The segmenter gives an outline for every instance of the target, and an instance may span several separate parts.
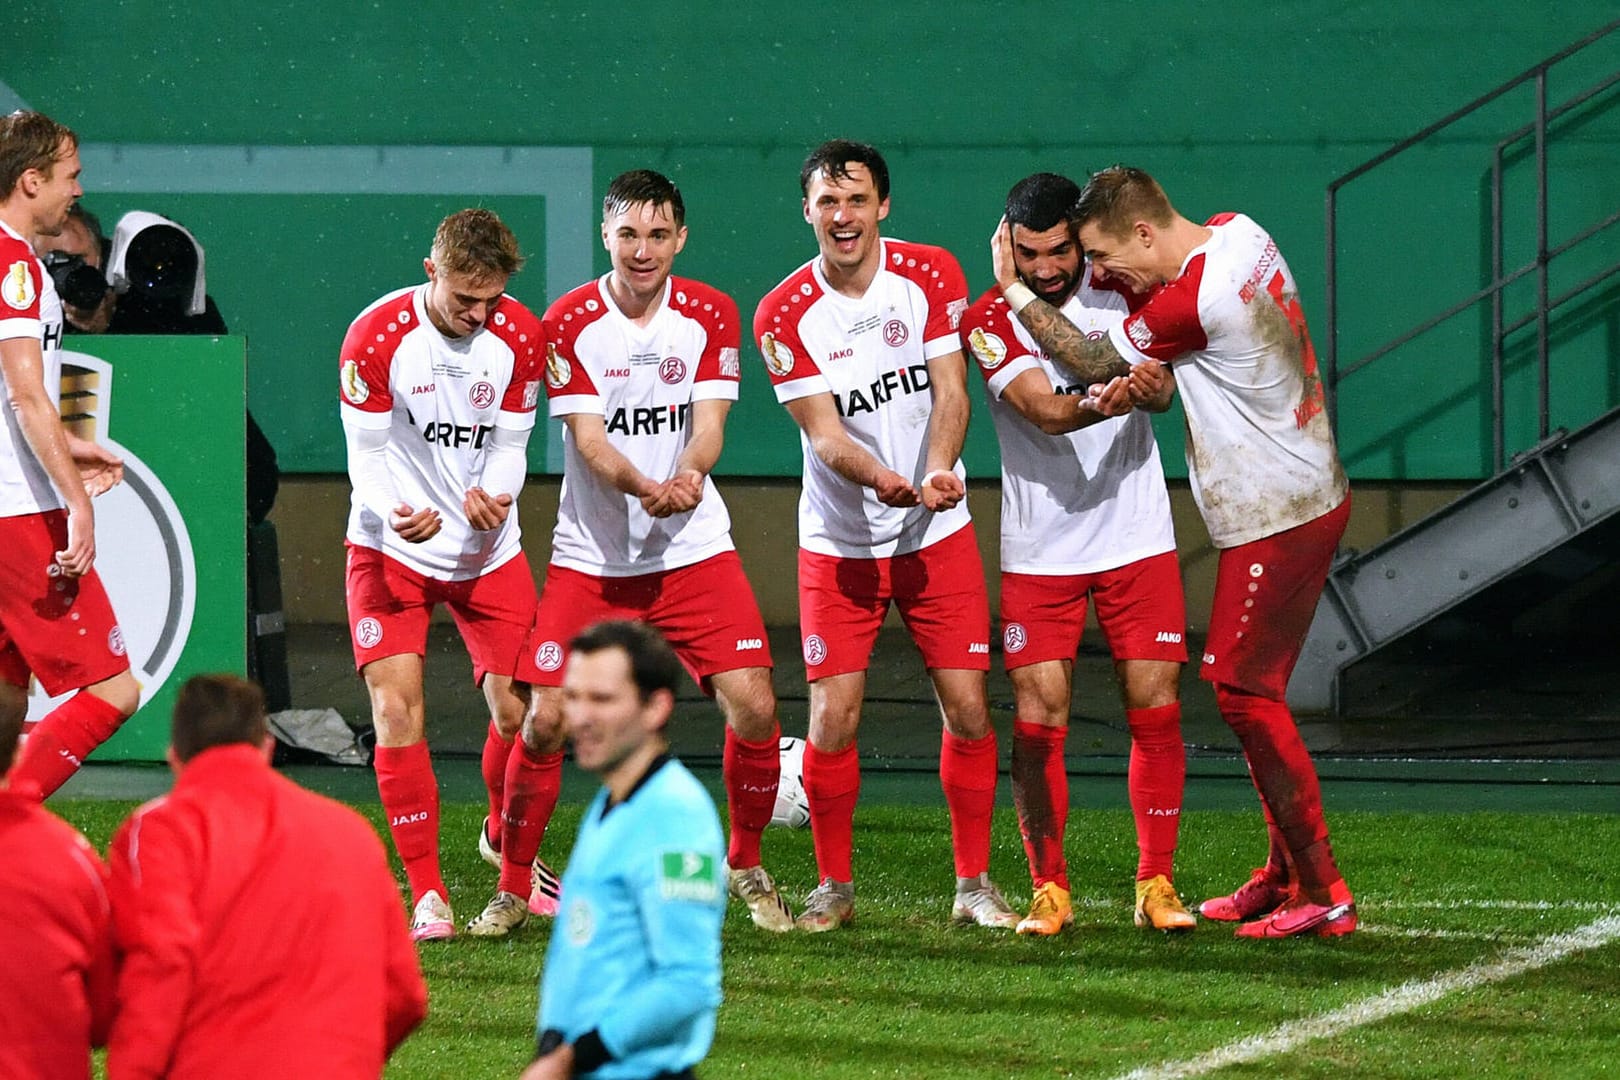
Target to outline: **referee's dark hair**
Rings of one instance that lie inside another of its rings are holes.
[[[629,659],[632,678],[643,703],[660,689],[675,694],[682,670],[678,658],[664,637],[651,625],[641,622],[611,620],[595,623],[578,634],[568,643],[571,653],[592,654],[615,648],[622,649]]]
[[[255,683],[230,674],[204,674],[189,678],[180,689],[172,712],[171,745],[175,758],[183,764],[202,751],[216,746],[239,743],[261,746],[269,734],[263,693]]]

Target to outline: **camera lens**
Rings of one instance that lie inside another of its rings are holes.
[[[82,255],[59,252],[48,252],[44,258],[45,265],[52,278],[60,297],[65,304],[82,309],[97,308],[109,288],[103,274],[86,263]]]

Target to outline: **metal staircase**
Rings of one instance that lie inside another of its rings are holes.
[[[1490,319],[1494,475],[1447,506],[1362,553],[1344,552],[1334,564],[1287,694],[1292,706],[1306,712],[1344,712],[1344,674],[1351,665],[1523,570],[1620,511],[1620,408],[1612,409],[1573,432],[1549,430],[1550,379],[1555,343],[1554,318],[1573,301],[1609,303],[1601,288],[1620,271],[1620,259],[1603,265],[1574,287],[1554,295],[1549,286],[1549,263],[1577,248],[1612,253],[1620,247],[1606,232],[1620,220],[1620,208],[1554,245],[1548,235],[1547,147],[1562,119],[1620,103],[1620,67],[1554,106],[1548,103],[1548,72],[1561,62],[1599,43],[1613,51],[1620,41],[1620,21],[1607,26],[1334,181],[1328,188],[1327,248],[1328,330],[1323,370],[1331,410],[1338,384],[1455,317],[1470,313]],[[1535,86],[1535,118],[1498,141],[1490,170],[1492,282],[1347,366],[1338,363],[1337,202],[1340,189],[1526,83]],[[1538,442],[1509,459],[1504,414],[1505,357],[1511,339],[1534,328],[1539,412]],[[1536,255],[1522,266],[1504,268],[1503,162],[1523,153],[1532,139],[1536,177]],[[1508,299],[1526,291],[1521,278],[1536,287],[1528,313],[1509,322]],[[1611,351],[1611,373],[1620,362]]]

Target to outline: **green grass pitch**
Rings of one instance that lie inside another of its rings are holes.
[[[858,811],[856,834],[857,917],[851,928],[827,935],[766,935],[733,902],[725,929],[725,996],[714,1050],[699,1071],[706,1080],[729,1078],[1020,1078],[1204,1076],[1455,1078],[1620,1075],[1620,854],[1620,815],[1350,812],[1330,814],[1338,853],[1359,901],[1363,930],[1343,940],[1235,941],[1228,927],[1204,921],[1193,934],[1169,937],[1133,928],[1130,909],[1134,846],[1128,812],[1075,809],[1067,842],[1077,908],[1074,928],[1053,940],[948,926],[951,872],[945,811],[931,807],[869,806]],[[535,920],[501,943],[462,938],[421,948],[431,994],[431,1018],[391,1060],[388,1078],[514,1078],[527,1061],[549,922]],[[1264,849],[1258,812],[1197,811],[1186,814],[1176,876],[1190,904],[1239,884]],[[474,915],[493,888],[494,873],[479,861],[473,842],[483,806],[455,803],[444,808],[445,867],[459,918]],[[815,881],[809,832],[772,829],[766,835],[765,860],[796,903]],[[1030,887],[1011,812],[998,811],[992,871],[1017,906],[1027,903]],[[102,847],[129,803],[76,802],[56,807]],[[561,868],[581,807],[564,804],[549,831],[544,852]],[[1239,1040],[1269,1038],[1245,1058]],[[1559,950],[1582,931],[1584,945]],[[360,807],[380,825],[378,808]]]

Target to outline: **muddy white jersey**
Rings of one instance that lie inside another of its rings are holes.
[[[61,386],[61,347],[63,335],[63,311],[55,286],[27,240],[0,221],[0,339],[34,339],[42,348],[42,374],[46,391],[54,406],[59,403]],[[0,516],[16,516],[63,508],[66,504],[26,440],[13,409],[2,403],[4,423],[0,425]]]
[[[389,432],[386,452],[392,500],[416,511],[429,506],[441,512],[442,529],[425,543],[406,543],[385,521],[385,508],[366,506],[357,492],[353,498],[346,539],[355,545],[381,550],[424,575],[441,580],[467,580],[495,569],[521,552],[516,506],[501,526],[488,531],[472,529],[463,508],[466,491],[481,486],[493,428],[526,433],[532,428],[540,390],[542,359],[540,321],[516,299],[503,295],[481,329],[459,338],[446,337],[429,322],[424,305],[428,284],[392,292],[369,306],[349,328],[341,352],[340,399],[345,425]]]
[[[960,350],[958,326],[967,306],[966,281],[955,258],[942,248],[882,238],[882,266],[861,298],[849,298],[830,288],[823,274],[819,256],[795,271],[764,298],[755,312],[754,329],[779,402],[784,403],[829,392],[849,438],[920,489],[927,471],[926,454],[932,404],[927,361]],[[937,514],[920,507],[898,508],[881,504],[872,488],[850,482],[822,462],[801,430],[804,470],[798,515],[800,547],[823,554],[861,559],[917,552],[969,524],[967,501]],[[959,460],[952,466],[959,477],[965,475]]]
[[[671,276],[656,311],[646,326],[636,325],[613,301],[606,276],[570,291],[549,308],[542,322],[546,353],[546,383],[551,417],[587,414],[602,416],[609,443],[649,478],[660,483],[670,477],[689,442],[693,403],[708,400],[734,401],[738,396],[740,327],[737,306],[729,296],[700,282]],[[705,477],[702,500],[692,511],[655,519],[644,510],[638,497],[626,494],[592,471],[565,427],[565,468],[551,562],[604,578],[634,576],[687,566],[732,549],[729,515],[712,479]]]
[[[1007,306],[999,288],[991,288],[970,309],[962,325],[962,341],[986,382],[989,406],[1000,445],[1002,466],[1001,571],[1045,575],[1087,574],[1114,569],[1176,548],[1166,485],[1149,415],[1141,409],[1057,436],[1044,433],[1001,398],[1008,384],[1027,371],[1040,370],[1057,393],[1083,395],[1088,387],[1048,359]],[[1090,264],[1084,264],[1082,281],[1060,310],[1089,339],[1100,340],[1126,317],[1129,302],[1122,293],[1092,284]]]
[[[1294,277],[1271,237],[1246,215],[1226,213],[1209,219],[1210,238],[1188,255],[1177,278],[1156,290],[1145,304],[1109,334],[1125,359],[1172,361],[1187,421],[1186,455],[1193,493],[1216,548],[1234,547],[1304,524],[1339,506],[1349,490],[1324,408],[1324,393]]]

